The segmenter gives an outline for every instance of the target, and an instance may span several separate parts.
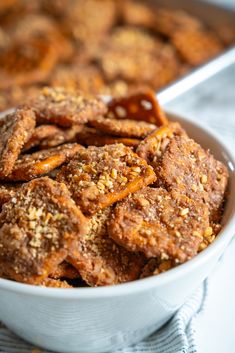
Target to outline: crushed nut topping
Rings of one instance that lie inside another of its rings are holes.
[[[224,165],[190,138],[178,122],[169,122],[155,98],[155,94],[147,89],[136,90],[124,97],[113,99],[107,104],[99,98],[82,94],[78,89],[45,87],[27,106],[22,106],[0,120],[0,277],[26,283],[57,288],[70,288],[84,286],[99,286],[112,285],[160,274],[190,259],[209,246],[215,239],[222,227],[222,218],[228,181],[228,170]],[[140,33],[118,30],[113,35],[116,42],[126,47],[126,36],[130,38],[130,46],[139,38],[139,47],[146,46],[150,49],[153,44],[148,36],[143,40]]]
[[[148,166],[146,162],[135,154],[130,148],[120,144],[101,147],[91,147],[77,154],[76,158],[70,162],[67,166],[63,167],[61,171],[57,176],[57,181],[66,183],[75,201],[85,213],[92,214],[103,208],[110,206],[115,202],[125,197],[130,193],[134,192],[146,185],[150,184],[156,179],[152,168]],[[116,171],[113,173],[113,168]]]

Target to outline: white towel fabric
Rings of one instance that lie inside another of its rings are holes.
[[[208,289],[207,280],[203,284],[179,310],[175,316],[161,329],[144,341],[134,346],[117,351],[114,353],[196,353],[198,352],[194,334],[194,321],[198,315],[203,311],[207,295]],[[0,353],[30,353],[34,352],[40,353],[50,353],[47,351],[34,349],[35,347],[23,341],[17,337],[7,329],[1,326],[0,331]]]
[[[173,318],[162,328],[154,334],[144,341],[132,347],[120,350],[114,353],[198,353],[197,346],[195,341],[194,328],[194,321],[196,318],[204,309],[208,292],[207,279],[203,284],[179,310]]]

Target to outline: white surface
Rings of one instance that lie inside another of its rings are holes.
[[[225,255],[223,260],[211,277],[210,284],[210,291],[207,305],[205,311],[198,320],[196,329],[199,347],[199,353],[235,353],[235,326],[234,322],[235,316],[235,266],[234,262],[235,254],[235,240]],[[234,146],[234,154],[235,152],[235,64],[233,66],[184,95],[167,105],[167,108],[186,116],[193,120],[200,120],[208,124],[223,136],[225,141],[231,146]]]
[[[196,337],[199,344],[199,353],[235,353],[235,327],[234,323],[235,313],[235,268],[234,264],[235,244],[235,239],[231,244],[226,252],[224,257],[210,278],[209,287],[209,294],[204,314],[201,314],[196,322]]]

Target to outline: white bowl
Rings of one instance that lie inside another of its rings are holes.
[[[136,343],[153,332],[167,322],[188,297],[202,282],[210,273],[232,238],[235,230],[235,203],[231,196],[235,194],[235,161],[232,153],[214,133],[196,123],[189,122],[185,119],[170,114],[170,118],[180,122],[191,136],[205,148],[209,148],[214,155],[228,166],[230,173],[229,195],[223,220],[223,229],[213,244],[193,259],[178,267],[162,274],[133,282],[114,286],[94,288],[60,289],[46,288],[17,283],[9,280],[0,279],[0,320],[16,334],[38,346],[55,351],[68,353],[105,352]]]

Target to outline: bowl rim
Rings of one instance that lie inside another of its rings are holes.
[[[17,293],[47,298],[57,298],[61,300],[72,299],[94,299],[125,296],[141,293],[146,290],[156,288],[178,279],[197,268],[199,263],[202,265],[208,261],[219,249],[225,247],[231,240],[234,234],[233,231],[235,228],[235,210],[227,223],[223,227],[217,239],[204,250],[193,258],[177,267],[156,276],[151,276],[143,279],[139,279],[134,281],[110,286],[94,287],[64,288],[51,288],[16,282],[6,279],[0,278],[0,289]],[[221,151],[223,151],[229,159],[230,173],[235,174],[235,158],[233,155],[232,150],[222,139],[216,132],[206,125],[201,122],[196,122],[178,114],[176,114],[170,111],[166,111],[167,115],[171,118],[185,122],[198,129],[203,130],[215,143],[221,147]],[[0,113],[0,116],[6,115],[9,111]]]

